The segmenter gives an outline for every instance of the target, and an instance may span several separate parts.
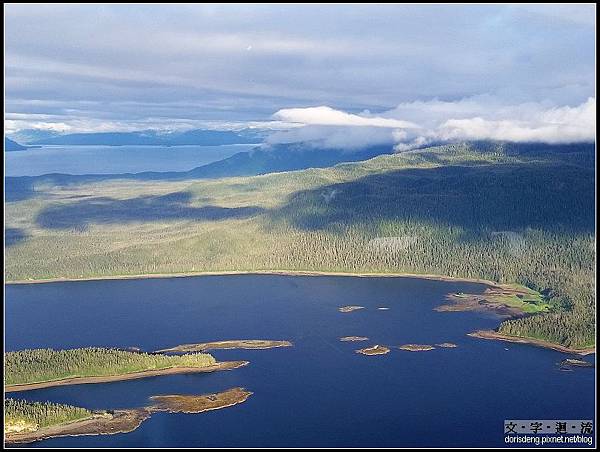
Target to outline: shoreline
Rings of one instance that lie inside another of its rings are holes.
[[[34,383],[8,385],[4,387],[5,393],[43,389],[51,387],[84,384],[92,384],[122,381],[166,375],[209,372],[231,370],[248,365],[249,361],[224,361],[205,367],[174,367],[163,369],[136,372],[119,375],[103,376],[75,377],[58,380]]]
[[[225,270],[223,271],[187,272],[179,273],[167,273],[99,276],[80,278],[67,278],[63,277],[42,279],[9,280],[5,281],[5,285],[21,285],[63,282],[127,280],[159,279],[210,276],[245,275],[302,276],[332,276],[355,277],[365,277],[417,278],[431,280],[454,282],[467,282],[484,284],[500,288],[502,284],[490,280],[475,278],[456,277],[441,275],[398,272],[360,272],[356,273],[350,272],[321,271],[305,270],[235,270],[229,271]]]
[[[541,339],[530,338],[506,335],[492,330],[479,330],[468,334],[468,336],[481,339],[492,340],[496,340],[514,343],[526,344],[554,350],[559,352],[584,356],[596,353],[595,347],[578,349],[568,347]]]
[[[231,407],[246,401],[253,393],[241,387],[235,387],[218,393],[195,395],[169,395],[151,396],[152,405],[140,408],[94,411],[90,417],[82,419],[43,427],[33,431],[10,432],[5,434],[5,441],[6,445],[26,444],[51,438],[70,436],[103,435],[122,433],[128,433],[135,430],[146,420],[158,412],[196,414]]]
[[[6,434],[5,439],[6,445],[12,445],[27,444],[52,438],[98,435],[109,435],[123,433],[128,433],[135,430],[146,420],[151,416],[151,412],[144,408],[139,409],[128,409],[114,410],[114,414],[107,416],[98,412],[88,418],[62,424],[53,425],[31,432],[26,432]]]
[[[490,280],[477,278],[455,277],[442,275],[399,272],[360,272],[356,273],[350,272],[321,271],[305,270],[237,270],[235,271],[215,271],[147,274],[102,276],[83,278],[57,278],[30,280],[21,280],[5,281],[5,285],[21,285],[63,282],[106,281],[156,279],[179,278],[209,276],[246,275],[304,276],[331,276],[373,278],[413,278],[437,281],[474,283],[487,285],[491,287],[502,288],[511,285],[507,283],[500,283]],[[568,347],[547,341],[515,336],[504,336],[494,332],[496,337],[486,337],[475,335],[479,331],[468,334],[474,337],[488,339],[504,340],[509,342],[526,343],[546,348],[550,348],[567,353],[572,353]],[[595,346],[590,351],[584,350],[584,354],[595,353]]]

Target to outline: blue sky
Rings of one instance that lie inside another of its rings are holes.
[[[567,139],[581,139],[582,130],[574,130],[583,119],[585,128],[595,116],[595,5],[468,6],[450,5],[253,5],[11,5],[5,6],[6,129],[37,127],[73,131],[160,128],[218,127],[257,123],[277,127],[292,123],[309,125],[276,139],[299,140],[307,131],[320,136],[344,127],[361,126],[367,137],[407,142],[422,139],[502,134],[530,139],[540,136],[556,140],[567,129]]]

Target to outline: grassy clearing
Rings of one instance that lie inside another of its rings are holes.
[[[490,297],[492,301],[501,303],[511,307],[515,307],[529,314],[544,313],[550,312],[553,307],[542,294],[534,290],[521,285],[511,284],[513,285],[505,285],[519,293],[509,294],[495,295]]]

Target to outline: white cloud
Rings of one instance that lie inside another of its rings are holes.
[[[297,108],[283,109],[276,112],[273,116],[274,119],[290,122],[301,123],[307,125],[349,126],[364,126],[394,128],[419,128],[416,124],[406,121],[373,116],[364,116],[347,113],[342,111],[336,110],[327,106],[317,106],[319,107]]]
[[[398,131],[392,128],[367,126],[341,126],[319,125],[307,125],[302,127],[298,127],[290,130],[277,132],[268,137],[267,144],[281,144],[302,143],[316,147],[325,149],[329,148],[354,150],[371,146],[386,145],[392,146],[397,140],[396,135]]]
[[[115,4],[21,5],[13,3],[6,6],[5,113],[56,114],[56,121],[69,124],[73,108],[79,108],[78,116],[99,123],[149,121],[153,118],[184,120],[265,121],[274,111],[295,115],[302,113],[323,118],[316,122],[300,118],[301,124],[346,126],[352,118],[356,125],[404,129],[397,121],[411,121],[432,129],[446,120],[478,118],[489,121],[500,120],[486,111],[498,100],[489,98],[488,92],[501,97],[506,105],[549,99],[548,107],[579,104],[595,94],[595,5],[516,6],[512,5],[256,5],[119,5]],[[307,112],[289,111],[288,107],[328,105],[339,109]],[[343,113],[368,108],[374,111],[388,110],[397,105],[399,110],[375,115]]]
[[[466,140],[492,140],[514,142],[572,143],[595,141],[596,106],[594,97],[577,106],[555,106],[547,102],[536,103],[532,102],[513,105],[507,104],[492,96],[478,96],[453,102],[434,101],[405,103],[378,116],[351,114],[328,107],[316,107],[285,109],[277,112],[273,117],[305,125],[294,130],[277,133],[271,136],[270,143],[310,142],[318,146],[353,149],[372,145],[393,144],[396,150],[404,150],[424,146],[433,142],[444,142]]]
[[[498,140],[518,142],[570,143],[575,142],[594,141],[596,132],[595,125],[596,111],[595,98],[590,98],[584,103],[575,107],[566,106],[558,108],[540,109],[533,112],[530,105],[526,107],[530,114],[526,119],[524,114],[516,115],[516,119],[485,119],[481,117],[476,117],[465,119],[448,119],[438,128],[438,136],[443,140]]]

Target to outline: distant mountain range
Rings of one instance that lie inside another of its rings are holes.
[[[381,146],[353,151],[317,148],[307,145],[297,144],[289,145],[282,145],[257,147],[247,152],[239,152],[228,158],[183,172],[148,172],[117,174],[90,174],[86,175],[50,174],[35,176],[6,177],[5,187],[7,200],[12,201],[26,198],[32,194],[36,184],[48,182],[57,185],[115,179],[153,180],[171,180],[206,179],[239,176],[249,176],[310,168],[321,168],[328,167],[344,162],[352,162],[366,160],[382,154],[389,154],[393,152],[391,146]]]
[[[23,144],[27,144],[46,139],[56,137],[62,135],[62,133],[55,131],[51,130],[33,129],[23,129],[15,132],[5,133],[10,139]]]
[[[20,144],[6,137],[5,136],[4,143],[4,150],[8,152],[15,151],[20,151],[25,150],[28,148]]]
[[[132,145],[158,145],[167,146],[190,145],[218,145],[241,144],[261,144],[269,133],[265,130],[248,128],[237,131],[209,130],[199,129],[184,131],[171,131],[167,132],[152,130],[128,132],[105,132],[62,134],[54,132],[35,130],[22,130],[9,135],[10,137],[26,144],[37,145],[107,145],[111,146]]]
[[[311,168],[320,168],[329,167],[342,162],[350,162],[366,160],[382,154],[390,154],[394,151],[391,146],[378,146],[354,151],[318,148],[305,144],[285,144],[287,145],[264,146],[258,147],[246,152],[240,152],[228,158],[205,165],[184,173],[178,173],[187,178],[211,178],[258,175],[262,174]]]

